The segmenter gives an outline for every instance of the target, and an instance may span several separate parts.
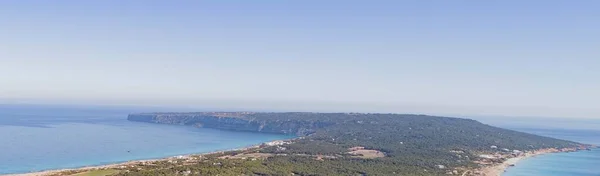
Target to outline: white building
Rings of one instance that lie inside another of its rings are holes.
[[[479,155],[480,158],[491,159],[495,159],[498,158],[492,155]]]
[[[273,141],[264,143],[265,145],[270,146],[276,146],[280,145],[289,144],[289,142],[282,141],[280,140],[276,140],[278,141]]]

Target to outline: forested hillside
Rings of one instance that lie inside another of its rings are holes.
[[[245,175],[288,175],[293,174],[308,175],[439,175],[447,173],[455,168],[474,168],[478,166],[472,162],[480,153],[497,152],[502,149],[525,151],[544,148],[558,148],[575,147],[582,144],[498,128],[483,124],[474,120],[457,118],[439,117],[419,115],[346,113],[151,113],[130,115],[130,120],[147,122],[196,126],[211,128],[289,134],[296,134],[304,136],[288,144],[260,148],[250,152],[271,154],[259,160],[243,159],[223,159],[216,155],[185,166],[165,163],[163,167],[154,167],[133,172],[121,173],[125,175],[170,175],[188,171],[202,175]],[[348,151],[357,146],[381,156],[369,158]],[[224,155],[234,155],[237,153],[225,153]]]

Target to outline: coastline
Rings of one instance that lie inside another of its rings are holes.
[[[528,158],[534,157],[542,155],[554,153],[571,152],[576,152],[585,149],[581,147],[573,148],[567,148],[559,149],[553,148],[541,149],[533,151],[527,152],[519,156],[508,158],[503,162],[492,166],[487,166],[476,170],[470,175],[483,176],[502,176],[505,171],[509,168],[517,164],[518,162]],[[465,172],[463,176],[467,173]]]
[[[119,169],[130,168],[136,165],[143,165],[151,163],[160,162],[168,162],[173,160],[184,159],[201,158],[208,155],[226,153],[224,152],[246,151],[254,149],[259,149],[263,147],[263,144],[271,142],[280,141],[293,141],[298,139],[302,137],[298,137],[289,139],[268,141],[262,143],[239,148],[222,150],[210,152],[189,154],[173,156],[165,157],[156,159],[152,159],[132,160],[118,163],[106,164],[91,166],[85,166],[76,168],[56,169],[45,170],[26,173],[4,174],[0,174],[0,176],[51,176],[66,175],[66,176],[84,172],[96,170],[113,169]]]
[[[267,141],[262,143],[239,148],[222,150],[202,153],[197,153],[166,157],[157,159],[151,159],[133,160],[124,162],[91,166],[85,166],[76,168],[58,169],[54,169],[27,173],[5,174],[0,176],[67,176],[96,170],[115,169],[121,170],[124,169],[130,169],[140,165],[151,165],[157,162],[171,162],[179,160],[197,160],[208,155],[219,154],[223,154],[227,152],[242,152],[251,150],[265,148],[265,144],[277,141],[282,141],[293,142],[304,137],[291,138],[291,139]],[[525,152],[521,155],[515,157],[507,158],[503,162],[473,170],[468,170],[462,173],[462,176],[501,176],[509,168],[515,165],[520,161],[529,158],[552,153],[571,152],[576,152],[582,150],[597,148],[597,146],[591,145],[593,146],[565,148],[559,149],[553,148],[541,149],[533,151]]]
[[[280,141],[288,141],[292,142],[302,137],[292,138],[293,139],[268,141],[263,143],[239,148],[215,151],[211,152],[190,154],[166,157],[157,159],[152,159],[134,160],[118,163],[108,164],[93,166],[86,166],[77,168],[61,169],[55,169],[33,172],[28,173],[6,174],[0,176],[66,176],[95,170],[114,169],[123,169],[132,168],[138,165],[142,165],[151,164],[157,162],[170,162],[174,160],[185,159],[198,159],[208,155],[217,154],[222,154],[226,152],[246,151],[250,150],[263,148],[265,143]],[[543,149],[527,152],[519,156],[508,158],[501,163],[472,170],[468,170],[463,173],[462,176],[472,175],[477,176],[501,176],[509,168],[521,161],[525,159],[542,155],[554,153],[569,152],[576,152],[584,149],[580,148],[565,148],[561,149],[551,148]],[[596,148],[595,146],[590,148]]]

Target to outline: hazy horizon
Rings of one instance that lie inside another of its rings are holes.
[[[262,109],[242,108],[222,108],[206,106],[205,107],[183,106],[164,106],[148,105],[144,106],[138,105],[101,105],[79,104],[4,104],[0,103],[0,114],[9,115],[13,112],[30,111],[43,114],[57,110],[84,112],[90,112],[93,114],[97,112],[116,112],[124,114],[146,113],[153,112],[238,112],[242,111],[259,112],[308,112],[331,113],[346,113],[350,112],[357,113],[384,113],[407,114],[416,114],[473,119],[489,125],[516,130],[543,129],[552,129],[589,130],[595,130],[600,128],[600,119],[596,118],[563,117],[551,116],[518,116],[507,114],[498,115],[490,114],[433,113],[405,112],[383,111],[338,111],[329,109],[323,110],[317,110],[279,109],[270,109],[266,108]],[[121,117],[125,120],[126,116]]]
[[[600,119],[600,91],[599,51],[596,46],[600,40],[598,20],[600,1],[522,1],[512,0],[497,2],[451,1],[313,1],[185,1],[170,2],[134,0],[125,2],[113,0],[95,2],[67,0],[49,2],[24,0],[18,1],[0,1],[0,76],[0,104],[72,104],[198,107],[241,109],[299,111],[387,112],[400,113],[494,115]]]

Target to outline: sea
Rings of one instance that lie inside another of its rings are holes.
[[[293,136],[247,132],[240,132],[182,126],[145,123],[126,121],[128,113],[139,112],[168,111],[172,109],[125,107],[68,106],[30,105],[0,105],[0,175],[5,174],[23,173],[47,170],[70,168],[117,163],[133,160],[154,159],[188,154],[201,153],[233,149],[254,145],[269,141],[293,138]]]
[[[600,120],[591,118],[582,119],[570,118],[543,118],[493,117],[479,118],[475,117],[474,119],[496,126],[538,135],[574,141],[587,144],[592,144],[600,146]],[[600,149],[594,149],[590,151],[584,151],[565,153],[554,153],[542,155],[524,159],[520,161],[513,167],[508,168],[502,176],[600,176]]]
[[[516,166],[508,169],[502,176],[600,176],[600,149],[595,149],[590,151],[583,151],[567,153],[555,153],[543,155],[525,159],[518,162]],[[561,139],[565,139],[590,144],[600,145],[600,131],[596,130],[585,130],[563,129],[515,129],[517,130],[539,135],[552,137]]]

